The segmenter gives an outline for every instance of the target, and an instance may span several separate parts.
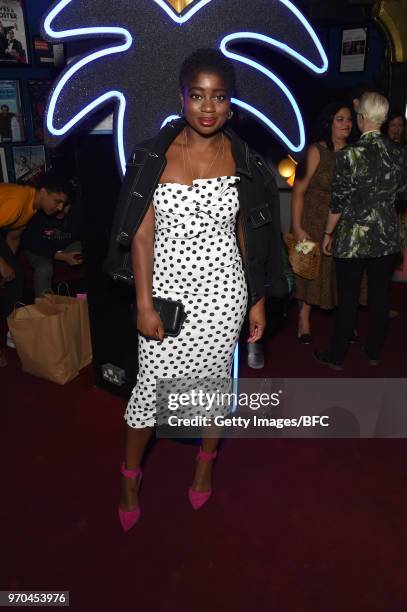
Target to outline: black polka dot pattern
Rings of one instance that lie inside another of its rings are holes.
[[[238,195],[236,184],[240,177],[229,176],[210,179],[196,179],[192,187],[175,183],[158,184],[154,194],[155,231],[153,285],[153,295],[182,301],[188,316],[178,337],[169,337],[160,342],[139,336],[139,370],[137,380],[125,413],[125,419],[128,425],[135,428],[153,426],[156,421],[156,378],[226,378],[230,376],[233,354],[247,308],[247,288],[235,231],[236,218],[239,208]]]

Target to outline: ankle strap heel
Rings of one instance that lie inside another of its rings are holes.
[[[142,474],[141,468],[139,467],[135,468],[134,470],[126,468],[125,462],[124,461],[121,465],[121,473],[126,477],[136,477]]]
[[[192,487],[189,487],[188,492],[189,500],[194,510],[197,510],[203,506],[209,499],[212,493],[211,489],[207,491],[199,492],[192,489]],[[201,447],[197,456],[197,460],[206,461],[210,461],[216,458],[217,454],[216,450],[211,453],[205,452]]]
[[[217,455],[217,451],[215,450],[214,452],[210,453],[203,451],[203,449],[201,447],[196,458],[202,461],[209,461],[215,459]]]
[[[141,513],[140,507],[138,506],[132,510],[128,511],[123,510],[119,505],[118,510],[119,519],[123,530],[126,532],[130,529],[137,523],[140,517]],[[140,486],[140,482],[142,477],[142,471],[140,467],[135,468],[134,470],[126,468],[125,462],[123,462],[121,466],[121,474],[128,478],[135,478],[139,477],[139,481],[138,486]]]

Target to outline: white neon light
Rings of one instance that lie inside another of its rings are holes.
[[[179,119],[181,118],[180,115],[177,115],[173,114],[175,115],[170,115],[165,119],[164,120],[161,125],[160,128],[161,129],[168,123],[173,120]]]
[[[124,52],[131,47],[133,40],[131,35],[126,29],[117,27],[99,27],[81,28],[59,31],[53,30],[51,23],[55,18],[72,0],[61,0],[47,16],[44,22],[44,29],[48,36],[58,39],[76,36],[110,34],[123,36],[125,40],[123,44],[99,50],[83,58],[74,64],[63,76],[54,90],[50,100],[46,121],[48,131],[57,136],[64,135],[77,123],[96,108],[110,99],[116,99],[120,102],[117,119],[117,144],[121,169],[124,175],[126,166],[126,158],[124,148],[123,130],[126,101],[124,94],[115,90],[107,92],[86,106],[61,128],[54,127],[55,108],[59,97],[63,88],[74,74],[84,66],[107,55]]]
[[[206,5],[213,0],[202,0],[196,4],[191,8],[182,16],[176,14],[173,9],[169,6],[165,0],[152,0],[159,5],[174,22],[181,25],[188,21],[189,19]]]
[[[91,112],[98,106],[113,98],[118,100],[119,104],[117,119],[117,145],[122,172],[125,173],[125,157],[123,131],[126,100],[122,92],[115,90],[107,92],[86,106],[61,128],[55,128],[54,121],[56,104],[63,88],[74,75],[84,66],[105,56],[126,51],[130,48],[133,42],[132,36],[127,29],[119,27],[85,27],[56,31],[52,27],[52,22],[63,9],[70,4],[73,0],[61,0],[50,12],[44,21],[44,30],[50,38],[61,39],[78,36],[111,35],[124,37],[124,43],[94,52],[75,63],[63,76],[52,94],[47,115],[47,128],[50,133],[58,136],[66,134],[78,122],[87,114]],[[231,100],[237,105],[254,115],[263,122],[280,137],[283,142],[293,151],[299,151],[305,146],[305,133],[301,114],[298,106],[290,91],[279,78],[260,64],[254,61],[227,50],[226,46],[228,42],[243,38],[256,39],[267,44],[275,46],[304,64],[316,73],[324,73],[328,66],[328,61],[322,46],[310,24],[296,7],[288,0],[278,0],[283,4],[297,17],[310,35],[320,54],[322,61],[322,66],[317,66],[292,48],[270,37],[250,32],[241,32],[228,35],[222,41],[220,46],[223,53],[230,58],[247,64],[260,71],[277,84],[290,101],[297,118],[300,134],[300,145],[294,145],[276,125],[262,112],[245,102],[237,99]],[[182,16],[177,15],[169,5],[163,0],[154,0],[175,23],[182,25],[212,0],[202,0],[193,6]],[[178,116],[173,115],[164,122],[161,127],[170,120]]]
[[[233,379],[238,379],[238,371],[239,351],[239,347],[238,343],[237,343],[235,348],[233,360]]]
[[[245,63],[260,71],[273,81],[285,94],[290,102],[296,116],[298,124],[300,136],[300,141],[298,145],[293,144],[282,131],[263,113],[246,102],[233,98],[232,102],[243,109],[255,116],[277,134],[282,141],[293,151],[297,152],[302,150],[305,145],[305,134],[304,125],[300,109],[292,94],[285,84],[273,73],[257,62],[246,57],[232,52],[227,49],[227,44],[233,41],[247,39],[255,40],[278,48],[285,53],[293,57],[317,74],[321,74],[327,71],[328,67],[328,59],[322,46],[315,32],[309,23],[298,9],[288,0],[278,0],[283,4],[296,16],[308,32],[317,48],[322,61],[322,65],[318,66],[296,51],[291,47],[277,40],[259,33],[247,32],[239,32],[228,35],[221,40],[220,47],[222,53],[231,59]]]
[[[323,74],[328,69],[328,60],[324,51],[321,46],[320,52],[322,61],[322,66],[318,66],[293,49],[289,46],[275,39],[258,33],[248,32],[238,32],[229,35],[223,38],[222,44],[226,46],[230,42],[239,39],[241,41],[244,39],[253,39],[258,41],[278,48],[285,53],[293,57],[308,67],[309,69],[318,74]]]
[[[231,51],[227,49],[226,45],[230,37],[226,36],[220,43],[220,48],[223,54],[232,59],[246,64],[263,73],[268,78],[274,82],[284,93],[288,99],[293,109],[297,119],[300,137],[300,141],[298,145],[292,143],[284,133],[263,113],[249,104],[241,100],[234,98],[230,99],[232,103],[240,107],[254,115],[261,121],[265,123],[271,130],[275,132],[288,147],[293,151],[297,152],[302,150],[305,145],[305,131],[302,116],[298,104],[290,91],[284,83],[273,73],[262,65],[255,61]],[[252,38],[256,38],[255,33]]]
[[[289,0],[278,0],[283,4],[294,14],[303,25],[311,37],[319,52],[322,60],[323,64],[322,68],[314,70],[313,65],[307,60],[301,56],[297,57],[301,61],[307,65],[309,65],[310,69],[316,72],[321,74],[325,72],[328,68],[329,64],[328,59],[315,31],[314,30],[311,25],[305,17],[293,3]],[[293,51],[292,55],[296,58],[295,52]],[[286,47],[289,49],[291,47]]]
[[[299,152],[305,147],[305,134],[304,125],[301,114],[299,118],[296,111],[300,135],[300,140],[298,145],[295,145],[268,117],[256,108],[241,100],[232,97],[231,102],[236,105],[241,107],[244,110],[252,114],[261,121],[265,123],[271,130],[275,132],[286,145],[290,149],[294,152]]]

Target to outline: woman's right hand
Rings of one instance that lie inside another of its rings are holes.
[[[154,339],[162,341],[164,338],[164,329],[162,321],[157,311],[153,308],[138,310],[137,315],[137,329],[143,336]]]
[[[301,242],[304,240],[311,240],[311,238],[307,232],[300,227],[301,228],[293,229],[293,234],[297,242]]]

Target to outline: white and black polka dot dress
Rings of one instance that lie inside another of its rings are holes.
[[[186,310],[187,318],[178,337],[167,337],[161,342],[139,336],[139,370],[137,380],[125,413],[125,419],[128,425],[134,428],[154,426],[156,421],[156,378],[230,378],[234,348],[240,333],[247,307],[247,288],[236,236],[236,218],[239,208],[237,185],[239,177],[228,176],[212,179],[196,179],[191,186],[174,183],[162,183],[157,186],[153,199],[155,215],[155,232],[153,286],[153,295],[182,301]]]

